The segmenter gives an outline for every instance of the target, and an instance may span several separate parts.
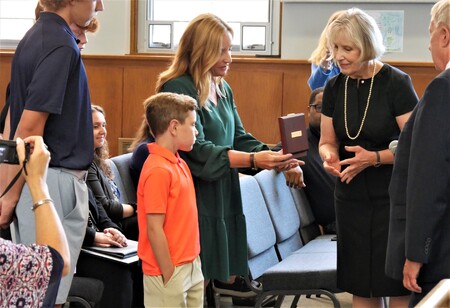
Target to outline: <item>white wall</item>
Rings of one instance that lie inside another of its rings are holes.
[[[293,0],[283,2],[282,35],[282,58],[291,59],[308,59],[311,53],[317,45],[319,37],[329,17],[334,11],[357,7],[364,10],[404,10],[404,35],[403,52],[395,53],[388,53],[383,56],[382,60],[431,62],[431,56],[428,50],[429,37],[428,30],[430,18],[430,11],[433,4],[428,1],[408,0],[412,3],[398,3],[400,0],[392,1],[362,1],[352,1],[344,0],[340,1],[332,0]]]
[[[352,1],[344,0],[340,1],[332,0],[285,0],[283,4],[281,55],[283,59],[308,59],[317,42],[321,32],[332,12],[353,7],[370,10],[405,10],[404,41],[403,52],[386,54],[382,60],[430,62],[431,58],[428,49],[428,36],[429,14],[432,4],[427,1],[417,1],[410,0],[411,3],[393,3],[389,0],[382,3],[371,0]],[[88,36],[89,42],[82,54],[121,55],[128,54],[130,49],[130,0],[104,0],[106,10],[97,14],[100,21],[100,30],[96,34]]]
[[[130,10],[131,4],[129,0],[103,0],[105,7],[104,11],[98,13],[98,18],[100,22],[100,28],[97,33],[88,35],[89,42],[83,52],[83,54],[119,55],[124,55],[129,53],[130,49]]]

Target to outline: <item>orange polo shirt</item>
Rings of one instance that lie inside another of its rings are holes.
[[[167,239],[172,262],[176,266],[193,261],[200,254],[200,246],[198,218],[195,192],[191,173],[185,161],[179,157],[178,153],[174,154],[167,149],[162,147],[155,143],[150,143],[148,147],[150,153],[143,166],[140,177],[137,191],[139,236],[138,243],[138,255],[142,261],[142,266],[144,274],[153,276],[162,274],[155,258],[148,238],[146,214],[165,214],[164,231]]]

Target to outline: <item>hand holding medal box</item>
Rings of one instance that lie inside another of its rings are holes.
[[[306,128],[306,124],[305,117],[304,113],[298,113],[294,114],[289,114],[286,116],[279,117],[279,124],[283,153],[292,153],[294,158],[299,159],[307,155],[308,147],[308,140]]]

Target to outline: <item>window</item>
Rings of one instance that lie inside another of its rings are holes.
[[[24,35],[31,27],[34,23],[34,11],[37,4],[37,0],[0,0],[0,48],[15,48]]]
[[[139,0],[138,33],[138,52],[145,53],[162,53],[166,52],[173,53],[177,47],[180,39],[189,21],[202,13],[213,13],[227,22],[234,29],[233,50],[235,54],[269,55],[279,55],[280,4],[280,0],[153,0]]]

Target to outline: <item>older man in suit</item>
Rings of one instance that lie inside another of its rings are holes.
[[[401,132],[396,149],[395,154],[393,171],[389,188],[390,202],[390,217],[389,232],[386,261],[386,274],[393,279],[403,280],[403,270],[405,262],[405,237],[406,215],[406,192],[408,172],[408,167],[410,152],[412,133],[418,107],[416,106]]]
[[[404,225],[405,237],[405,261],[403,271],[403,283],[406,288],[413,292],[409,306],[415,306],[442,278],[450,278],[450,120],[450,0],[440,0],[433,7],[431,11],[431,20],[429,28],[430,36],[430,43],[429,47],[436,69],[441,72],[426,88],[424,95],[416,108],[410,143],[408,168],[407,172],[406,193],[406,212]],[[400,219],[393,219],[391,231],[397,230],[401,232]],[[390,240],[395,240],[396,235],[394,231],[390,236]],[[400,151],[403,146],[402,139],[399,143]],[[388,253],[388,261],[393,259]],[[395,193],[390,199],[395,199]],[[394,214],[394,207],[390,213]]]

